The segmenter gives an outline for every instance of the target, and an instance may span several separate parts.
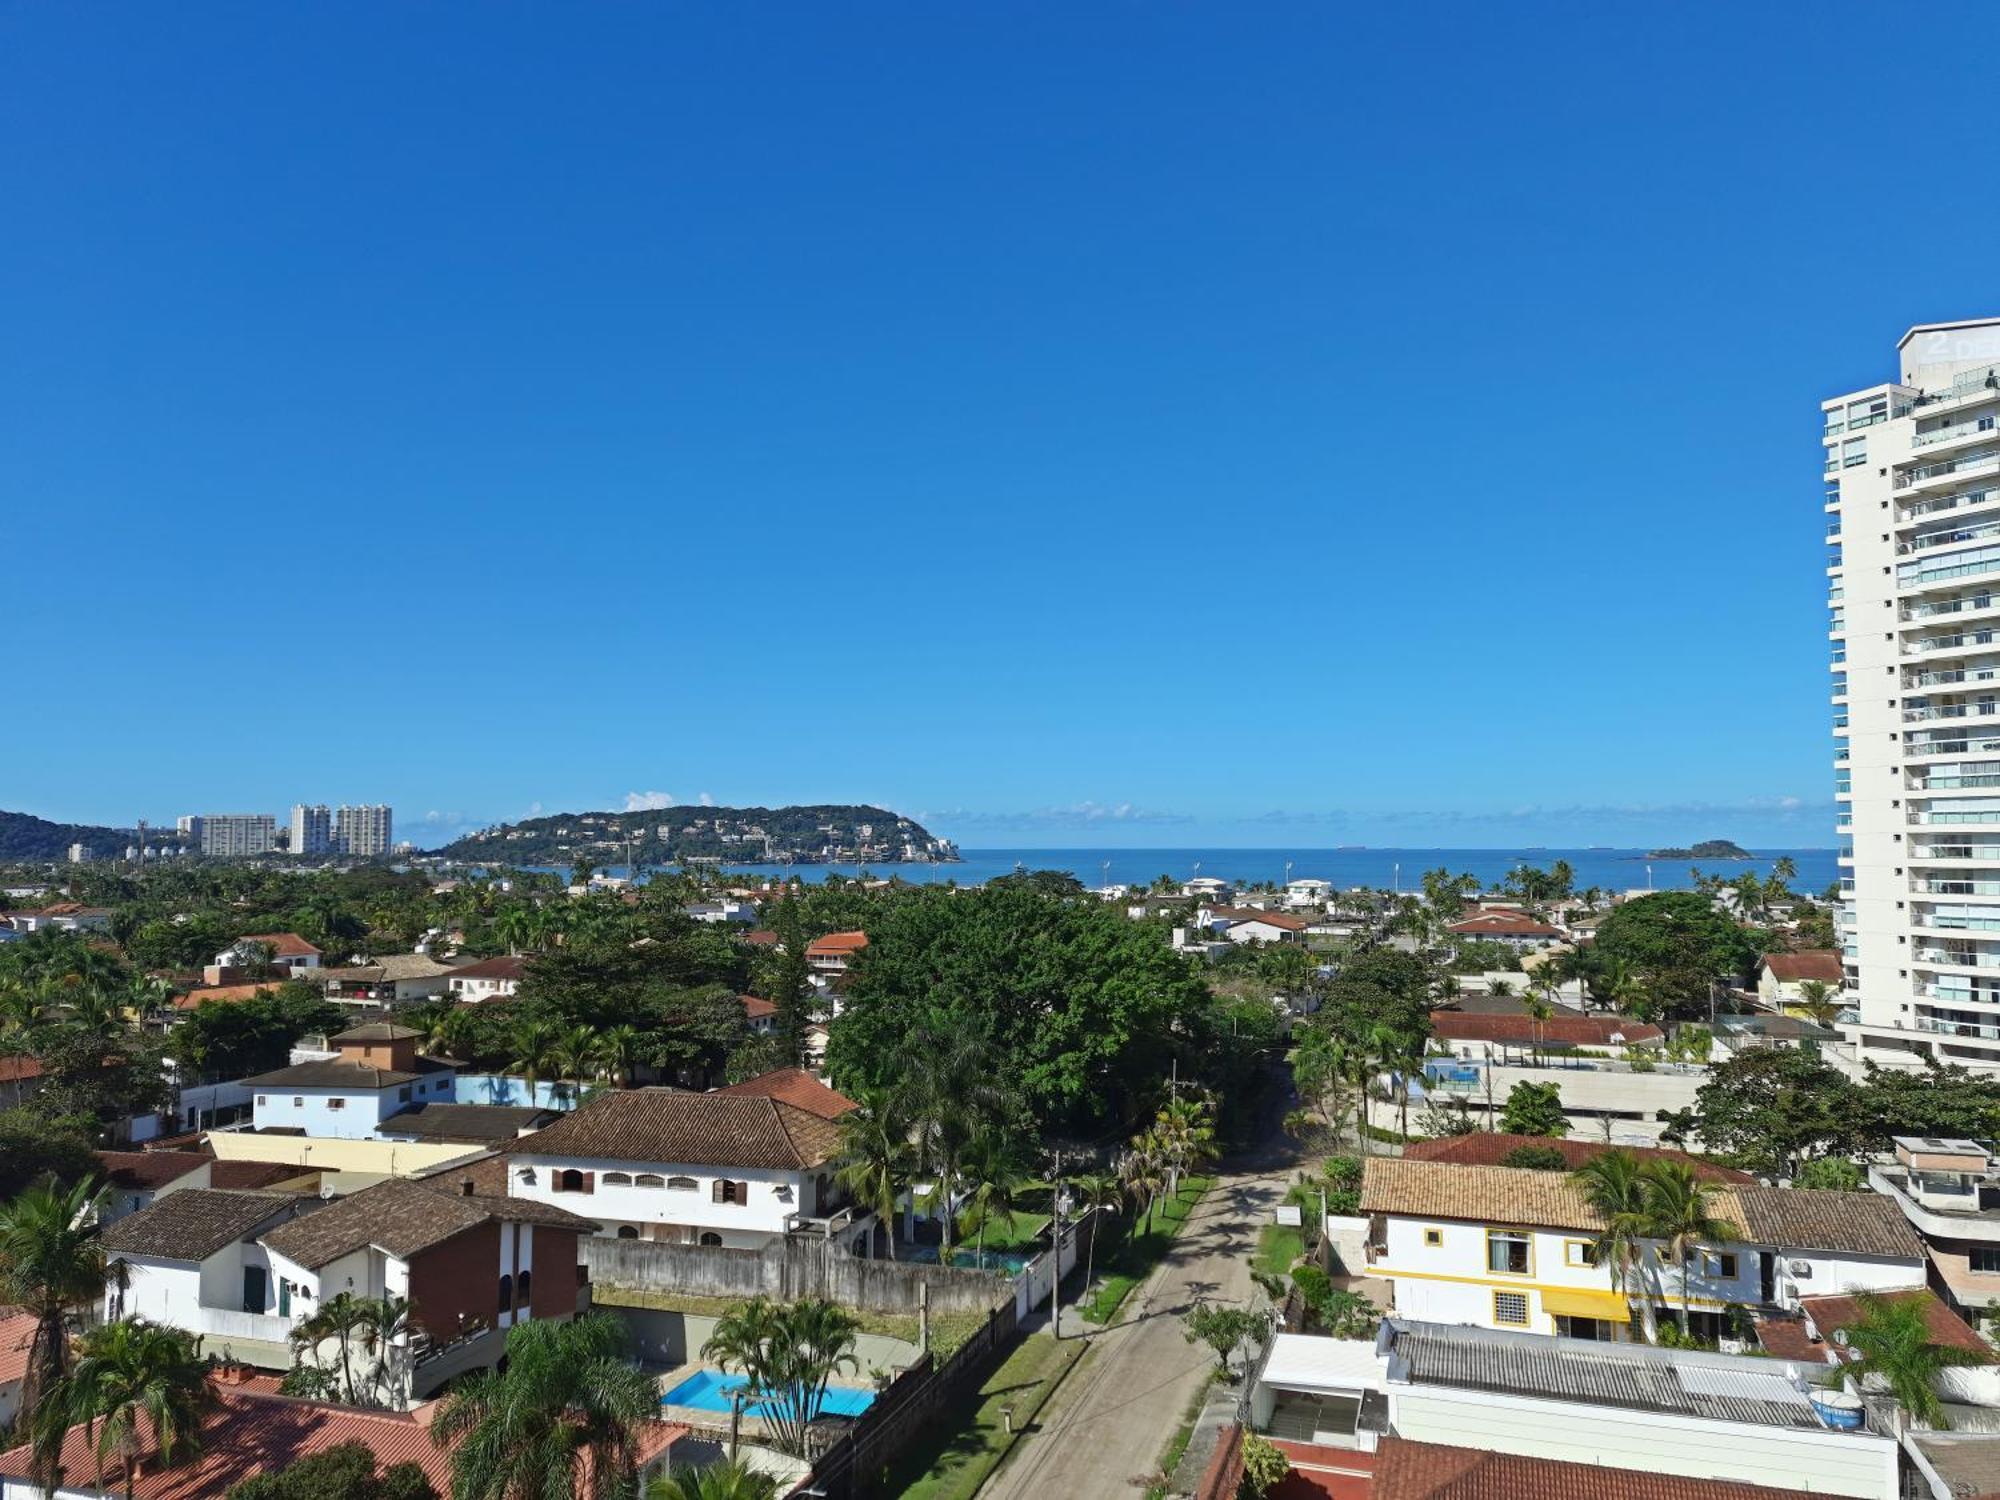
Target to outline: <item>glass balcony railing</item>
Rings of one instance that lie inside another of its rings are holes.
[[[1955,423],[1912,435],[1912,449],[1919,449],[1984,433],[1993,433],[1996,429],[1996,421],[1991,415],[1968,422]]]
[[[1900,490],[1934,479],[1960,474],[1966,474],[1990,468],[2000,469],[2000,449],[1964,454],[1934,463],[1899,470],[1895,476],[1894,487]]]
[[[1913,846],[1911,859],[1918,862],[2000,862],[2000,844],[1948,843],[1932,843]]]
[[[1906,564],[1898,569],[1897,586],[1904,589],[1922,587],[1959,578],[2000,571],[2000,547],[1981,547],[1963,556],[1928,564]]]
[[[2000,534],[2000,518],[1981,522],[1964,524],[1953,528],[1923,534],[1897,545],[1898,556],[1977,540]],[[1830,536],[1837,532],[1829,531]]]
[[[1909,821],[1916,826],[1975,826],[2000,824],[2000,808],[1988,811],[1913,811]]]

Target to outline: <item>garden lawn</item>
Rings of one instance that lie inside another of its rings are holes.
[[[989,1377],[972,1400],[939,1411],[928,1425],[931,1438],[914,1446],[890,1474],[882,1493],[905,1500],[967,1500],[996,1468],[1066,1374],[1089,1346],[1082,1338],[1058,1341],[1045,1334],[1030,1334]],[[1002,1412],[1011,1407],[1013,1432],[1009,1433]]]
[[[1299,1228],[1267,1223],[1260,1231],[1258,1245],[1253,1257],[1252,1266],[1255,1271],[1283,1278],[1287,1276],[1295,1263],[1304,1252],[1303,1234]]]
[[[997,1219],[986,1226],[983,1247],[988,1252],[1031,1252],[1041,1248],[1040,1235],[1051,1220],[1048,1214],[1017,1210],[1005,1221]],[[953,1248],[970,1256],[980,1244],[978,1232],[967,1232],[961,1225]]]
[[[1099,1325],[1109,1324],[1130,1292],[1152,1269],[1163,1256],[1214,1179],[1190,1176],[1183,1181],[1180,1197],[1162,1202],[1154,1213],[1153,1227],[1142,1231],[1137,1222],[1127,1226],[1128,1232],[1114,1246],[1100,1246],[1097,1268],[1100,1283],[1096,1295],[1080,1309],[1086,1320]]]

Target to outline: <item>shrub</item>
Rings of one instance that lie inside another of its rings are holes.
[[[1563,1171],[1568,1169],[1568,1162],[1562,1152],[1554,1147],[1523,1145],[1512,1149],[1500,1158],[1498,1165],[1544,1171]]]
[[[1259,1434],[1245,1433],[1243,1446],[1244,1472],[1238,1488],[1238,1500],[1260,1500],[1273,1487],[1284,1479],[1290,1470],[1289,1461],[1275,1445]]]

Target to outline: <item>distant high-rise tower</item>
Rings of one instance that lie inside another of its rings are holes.
[[[290,852],[295,855],[324,855],[333,849],[333,831],[332,814],[328,806],[299,804],[292,807],[290,825]]]
[[[198,823],[202,854],[214,857],[239,857],[261,855],[271,852],[275,844],[276,820],[269,814],[210,814],[193,820]]]
[[[374,857],[389,853],[392,840],[392,810],[388,805],[342,806],[336,811],[335,842],[338,852],[357,857]]]
[[[1932,1056],[1977,1067],[2000,1068],[2000,586],[2000,319],[1915,326],[1899,341],[1899,379],[1822,402],[1836,803],[1843,902],[1838,930],[1850,1031],[1863,1056]]]

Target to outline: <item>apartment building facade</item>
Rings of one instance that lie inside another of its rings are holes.
[[[333,846],[332,812],[326,805],[294,805],[291,812],[289,850],[294,855],[322,855],[330,852]]]
[[[2000,1067],[2000,319],[1915,326],[1899,341],[1898,379],[1822,402],[1833,736],[1843,898],[1839,937],[1850,1033],[1865,1056],[1904,1061],[1925,1053],[1976,1067]]]
[[[385,804],[358,806],[344,805],[338,808],[335,818],[334,840],[338,852],[355,857],[374,857],[384,855],[390,851],[392,840],[392,809]]]
[[[202,855],[214,857],[243,857],[267,854],[276,846],[276,820],[270,814],[208,814],[193,820],[198,827]]]

